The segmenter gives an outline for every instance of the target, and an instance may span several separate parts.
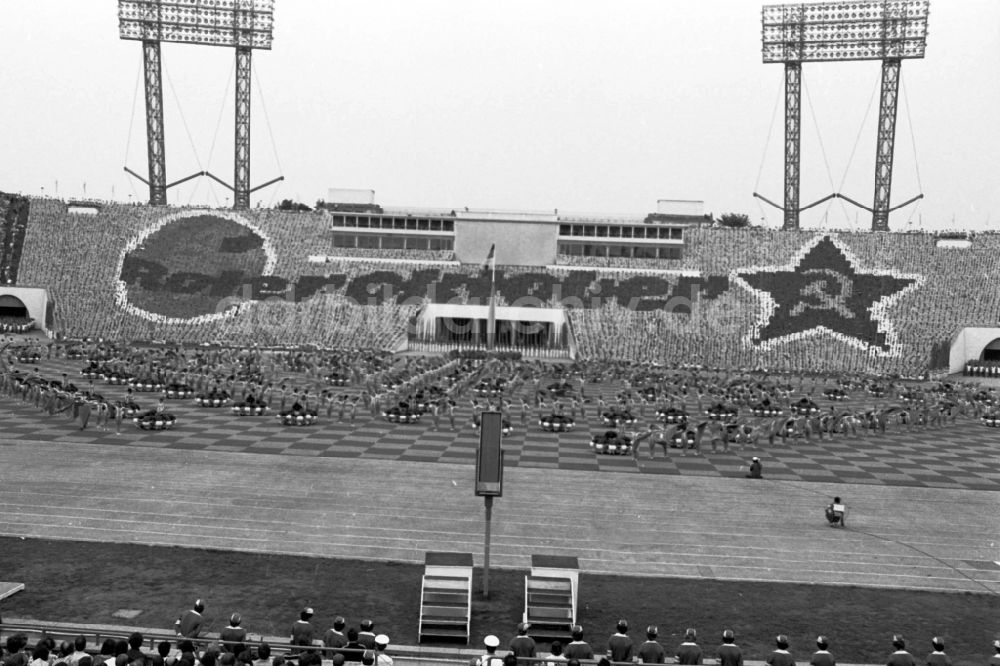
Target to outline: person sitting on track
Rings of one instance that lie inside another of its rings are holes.
[[[845,527],[846,513],[845,508],[839,496],[834,498],[833,501],[825,508],[825,516],[831,526]]]

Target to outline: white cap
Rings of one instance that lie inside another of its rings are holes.
[[[484,644],[488,647],[495,648],[499,646],[500,642],[498,638],[494,635],[487,635],[484,640]]]
[[[380,634],[375,637],[375,643],[382,646],[388,646],[389,642],[389,637],[384,634]]]

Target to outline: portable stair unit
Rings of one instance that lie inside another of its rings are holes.
[[[530,575],[525,577],[525,600],[524,621],[531,624],[530,635],[537,639],[567,639],[571,634],[571,628],[576,622],[579,570],[577,557],[565,556],[533,555]]]
[[[425,556],[425,571],[422,582],[421,605],[418,632],[418,643],[426,638],[437,639],[459,639],[468,644],[470,632],[472,578],[473,574],[473,558],[471,553],[427,552]]]

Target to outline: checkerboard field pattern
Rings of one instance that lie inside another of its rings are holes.
[[[758,448],[715,452],[706,447],[701,455],[657,447],[651,459],[647,441],[642,443],[637,456],[596,455],[589,445],[590,436],[603,430],[592,402],[574,430],[566,433],[543,433],[531,412],[523,425],[517,409],[512,416],[515,431],[504,439],[506,466],[625,473],[708,476],[743,476],[749,456],[761,456],[765,479],[984,490],[1000,490],[1000,433],[971,418],[960,417],[957,423],[938,428],[891,428],[886,434],[863,433],[856,437],[777,441],[773,448],[764,441]],[[3,398],[4,427],[0,439],[95,443],[107,445],[296,456],[379,459],[403,461],[474,463],[479,434],[471,428],[471,407],[467,398],[460,400],[453,431],[444,417],[437,429],[428,414],[419,424],[390,424],[360,408],[354,420],[321,414],[317,425],[301,427],[282,426],[274,416],[242,417],[233,415],[228,408],[202,408],[188,400],[168,402],[168,409],[179,418],[174,429],[160,432],[141,431],[126,421],[120,435],[95,428],[94,418],[83,432],[66,414],[50,417],[32,406],[10,398]],[[56,377],[62,372],[77,373],[82,362],[50,361],[43,364],[42,375]],[[622,389],[617,383],[586,384],[587,396],[612,396]],[[95,390],[112,399],[124,394],[123,388],[98,384]],[[841,405],[850,408],[870,405],[873,399],[857,394]],[[143,408],[154,406],[157,394],[137,394],[137,400]],[[653,419],[653,407],[647,407],[640,424]],[[827,401],[821,397],[817,402],[825,408]],[[337,390],[357,393],[355,388]],[[822,384],[813,395],[821,395]]]

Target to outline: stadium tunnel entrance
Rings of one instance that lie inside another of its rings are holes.
[[[980,360],[987,361],[1000,361],[1000,338],[997,338],[988,344],[983,350]]]
[[[26,320],[31,323],[31,327],[46,330],[51,327],[54,313],[54,304],[49,295],[48,290],[42,287],[34,287],[8,286],[0,286],[0,317],[7,323],[18,324]]]
[[[961,373],[969,361],[1000,361],[1000,326],[995,327],[970,327],[961,329],[952,341],[949,357],[949,373]]]
[[[28,309],[24,302],[19,297],[9,294],[0,295],[0,317],[23,318],[28,318]]]

